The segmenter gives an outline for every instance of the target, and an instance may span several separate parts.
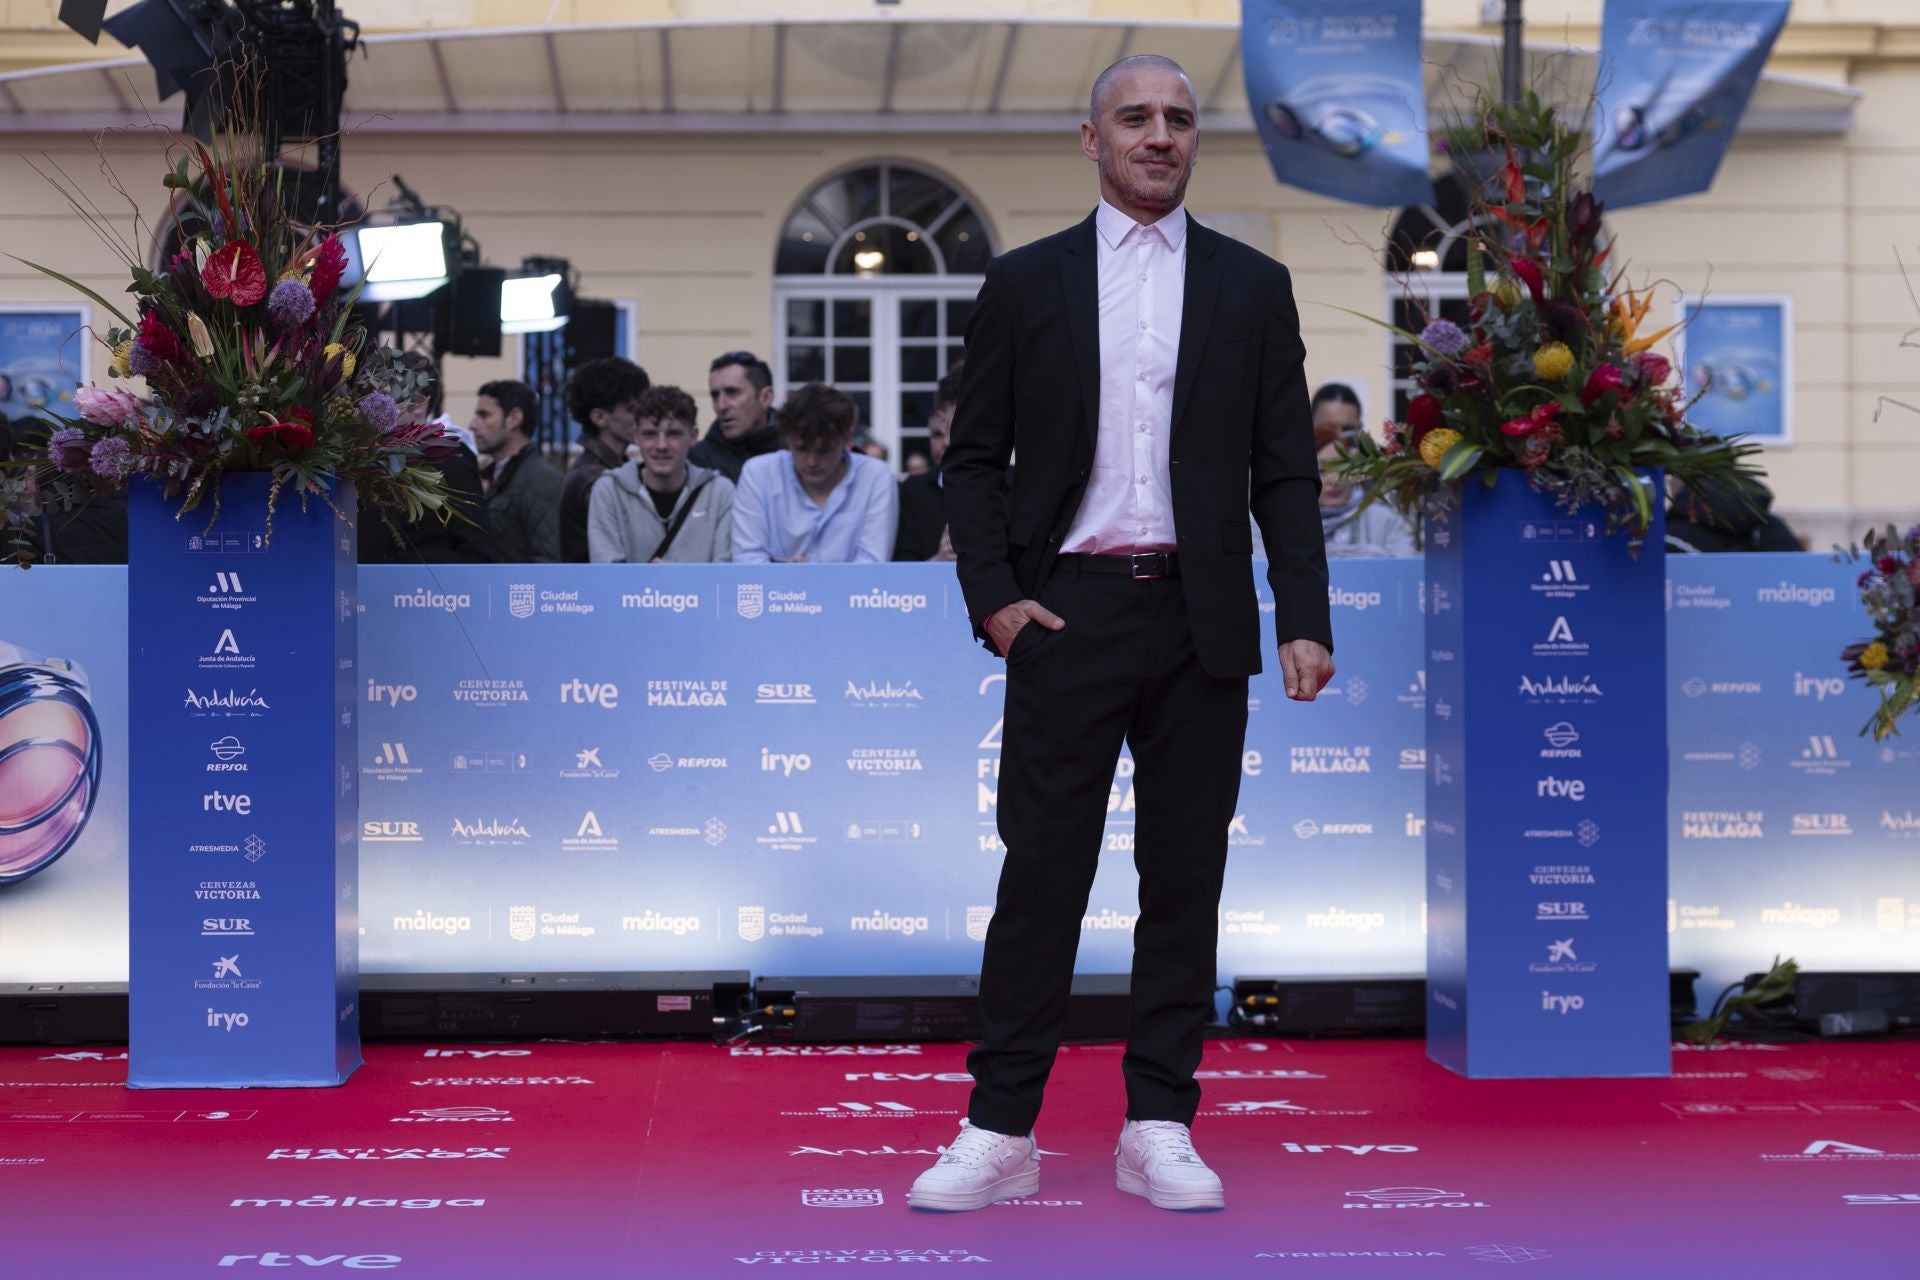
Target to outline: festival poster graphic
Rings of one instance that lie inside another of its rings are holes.
[[[1398,208],[1432,201],[1421,45],[1422,0],[1245,0],[1242,10],[1243,72],[1254,121],[1276,179],[1283,184],[1363,205]]]
[[[92,339],[84,330],[90,319],[87,307],[76,305],[24,305],[0,304],[0,413],[13,423],[43,415],[72,416],[74,390],[88,381]]]
[[[1790,295],[1741,295],[1682,301],[1677,346],[1687,394],[1695,399],[1687,416],[1696,426],[1723,436],[1742,434],[1770,445],[1792,444],[1793,346],[1793,301]]]
[[[1595,92],[1593,169],[1595,193],[1613,209],[1663,201],[1709,189],[1790,9],[1790,0],[1606,0],[1598,81]]]

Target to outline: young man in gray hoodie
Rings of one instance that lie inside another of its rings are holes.
[[[593,563],[701,563],[730,561],[733,483],[722,474],[687,462],[695,437],[696,406],[691,396],[676,386],[655,386],[642,393],[635,405],[639,457],[603,474],[591,489],[588,519],[589,555]]]

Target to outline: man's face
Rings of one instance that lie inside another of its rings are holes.
[[[955,405],[946,405],[935,410],[929,420],[928,433],[932,464],[936,467],[940,465],[947,447]]]
[[[709,387],[715,421],[724,435],[731,438],[757,431],[764,425],[773,397],[773,388],[755,389],[744,366],[732,364],[710,372]]]
[[[810,446],[790,442],[788,447],[796,473],[805,486],[818,487],[833,482],[838,470],[844,463],[848,441],[840,440]]]
[[[1124,212],[1158,219],[1181,205],[1198,149],[1197,103],[1187,78],[1168,69],[1145,66],[1122,71],[1109,86],[1096,117],[1082,125],[1083,152],[1098,165],[1103,196]]]
[[[511,429],[520,425],[522,417],[521,411],[517,409],[505,414],[496,400],[489,396],[477,396],[475,410],[469,424],[481,453],[494,454],[508,441]]]
[[[609,408],[591,410],[591,417],[603,438],[611,441],[621,448],[634,441],[640,424],[635,414],[635,402],[628,401]]]
[[[682,475],[688,454],[693,443],[694,431],[692,424],[669,417],[644,419],[638,423],[635,438],[640,448],[642,463],[648,474],[658,480],[670,481]]]

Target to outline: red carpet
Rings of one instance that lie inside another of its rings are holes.
[[[1040,1199],[953,1217],[908,1211],[904,1190],[954,1130],[966,1094],[962,1046],[829,1047],[573,1044],[369,1047],[366,1066],[343,1090],[128,1093],[119,1050],[0,1049],[0,1276],[10,1280],[156,1280],[258,1273],[524,1278],[717,1276],[804,1266],[849,1270],[957,1267],[1004,1277],[1460,1276],[1522,1271],[1545,1278],[1912,1277],[1920,1274],[1920,1043],[1680,1051],[1671,1082],[1465,1082],[1426,1062],[1419,1044],[1222,1041],[1209,1045],[1198,1147],[1225,1179],[1230,1207],[1220,1214],[1170,1215],[1113,1189],[1111,1152],[1122,1112],[1117,1046],[1074,1047],[1062,1057],[1038,1134],[1045,1156]]]

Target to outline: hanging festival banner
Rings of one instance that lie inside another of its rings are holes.
[[[1364,206],[1399,207],[1433,201],[1421,50],[1422,0],[1244,0],[1242,40],[1244,79],[1255,124],[1278,182]]]
[[[1594,191],[1612,209],[1657,202],[1708,190],[1789,12],[1790,0],[1608,0],[1604,13],[1594,128]]]

